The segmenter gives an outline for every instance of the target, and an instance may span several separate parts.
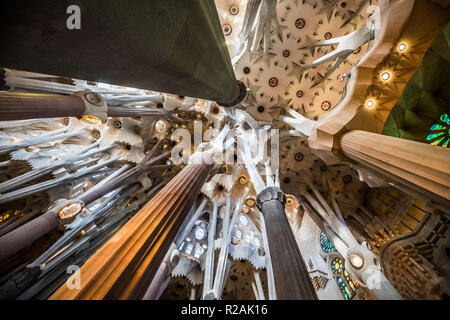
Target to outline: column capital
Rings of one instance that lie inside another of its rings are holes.
[[[262,211],[262,207],[265,202],[273,200],[277,200],[277,201],[281,202],[281,204],[285,205],[286,201],[286,197],[284,193],[280,188],[273,186],[269,187],[264,188],[257,196],[256,201],[257,208]]]

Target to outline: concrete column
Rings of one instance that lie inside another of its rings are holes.
[[[257,205],[264,217],[271,259],[276,290],[278,299],[283,300],[317,300],[317,296],[308,273],[307,268],[302,257],[286,216],[284,208],[286,198],[283,192],[277,187],[267,187],[260,192],[257,197]]]

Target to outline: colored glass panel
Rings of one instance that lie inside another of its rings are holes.
[[[333,273],[338,275],[341,274],[343,266],[343,263],[341,259],[340,258],[336,258],[332,260],[331,264],[331,268]]]
[[[450,141],[450,118],[446,112],[440,118],[438,123],[431,125],[429,132],[426,137],[427,142],[432,145],[447,147]]]
[[[329,253],[335,251],[335,249],[334,245],[328,238],[325,233],[322,232],[320,236],[320,242],[322,250],[326,253]]]

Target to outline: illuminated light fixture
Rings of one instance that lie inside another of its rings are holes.
[[[246,205],[250,207],[253,207],[255,204],[255,200],[252,198],[248,198],[246,201]]]
[[[370,108],[374,106],[375,104],[373,100],[367,100],[366,105],[369,109]]]
[[[294,201],[291,195],[287,195],[286,198],[286,204],[289,205],[293,204]]]
[[[239,183],[243,185],[247,183],[248,182],[247,177],[243,176],[240,176],[239,179]]]
[[[81,204],[79,203],[73,203],[66,206],[65,206],[59,211],[57,215],[60,220],[66,220],[70,219],[74,217],[81,212],[83,208]]]
[[[200,241],[206,238],[206,231],[201,227],[199,227],[195,229],[194,233],[194,237],[199,241]]]
[[[351,255],[350,256],[350,262],[354,268],[360,269],[363,266],[364,262],[362,258],[357,254],[353,254]]]
[[[158,120],[155,124],[155,130],[159,133],[166,133],[169,127],[169,125],[163,120]]]
[[[406,49],[406,44],[404,43],[400,43],[398,46],[398,50],[401,52],[405,51]]]
[[[390,78],[390,73],[386,71],[381,74],[381,79],[385,81],[389,80]]]
[[[84,115],[83,115],[80,120],[86,123],[95,125],[96,124],[101,124],[102,122],[100,118],[94,116]]]

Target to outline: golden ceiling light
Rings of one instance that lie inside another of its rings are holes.
[[[350,261],[351,265],[357,269],[359,269],[363,266],[364,262],[363,259],[360,255],[356,254],[352,254],[351,256],[350,254]]]
[[[251,211],[250,210],[249,208],[245,206],[242,211],[243,211],[243,213],[247,214]]]
[[[243,185],[247,183],[248,181],[247,177],[243,175],[241,175],[238,179],[239,183]]]
[[[95,125],[103,123],[102,122],[100,118],[94,116],[84,115],[83,115],[80,120],[88,124],[91,124]]]
[[[254,199],[252,198],[248,198],[245,203],[247,203],[245,204],[249,207],[254,207],[255,205],[256,204]]]
[[[371,108],[375,106],[375,104],[374,100],[370,99],[369,98],[366,102],[366,107]]]
[[[73,203],[64,207],[59,211],[57,215],[60,220],[66,220],[70,219],[74,217],[82,211],[83,207],[78,203]]]
[[[96,139],[98,139],[102,136],[101,135],[100,131],[96,130],[94,130],[92,134],[94,135],[92,136]]]
[[[403,52],[405,51],[407,47],[406,45],[407,44],[403,42],[399,44],[398,47],[398,51]]]
[[[294,203],[294,199],[293,199],[292,195],[287,195],[286,198],[286,204],[288,205],[292,205]]]
[[[384,81],[388,81],[391,77],[391,75],[388,71],[384,71],[381,75],[381,79]]]

